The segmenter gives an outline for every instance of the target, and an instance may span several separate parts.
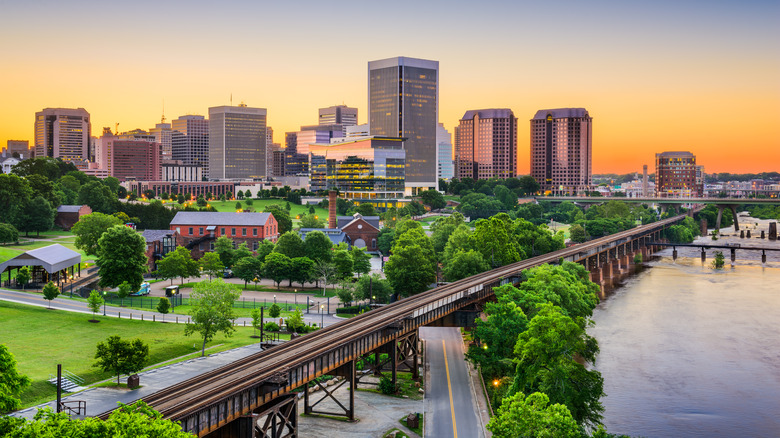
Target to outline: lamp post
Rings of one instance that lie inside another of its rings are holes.
[[[104,301],[103,306],[103,316],[106,316],[106,302],[107,292],[105,291],[103,291],[103,297]]]
[[[320,306],[321,316],[321,328],[324,328],[324,314],[323,309],[324,311],[324,305],[321,304]]]
[[[276,300],[277,298],[276,294],[274,294],[274,304],[276,304]]]

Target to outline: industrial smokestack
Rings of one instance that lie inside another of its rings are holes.
[[[648,175],[647,170],[648,172],[648,166],[644,164],[643,169],[643,173],[642,192],[642,196],[644,197],[648,197],[649,195]]]
[[[329,205],[328,227],[334,230],[337,226],[337,191],[329,191],[329,202],[328,207]]]

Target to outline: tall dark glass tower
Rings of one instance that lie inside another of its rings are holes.
[[[237,106],[223,106],[209,108],[209,178],[214,179],[244,179],[263,178],[267,176],[266,157],[267,135],[266,117],[267,113],[266,109],[260,108],[251,108],[244,105]]]
[[[370,135],[405,138],[404,147],[406,151],[405,192],[414,196],[417,192],[437,188],[437,146],[436,139],[438,119],[438,61],[401,57],[368,62],[368,93],[369,125]]]

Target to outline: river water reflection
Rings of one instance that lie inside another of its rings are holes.
[[[755,261],[738,261],[735,267],[729,267],[726,253],[727,267],[719,272],[709,268],[710,256],[704,267],[698,258],[680,258],[675,262],[667,255],[647,264],[651,267],[630,277],[608,295],[594,312],[595,326],[588,332],[598,340],[601,350],[594,367],[602,373],[604,380],[605,424],[610,432],[647,437],[780,437],[780,270],[780,263],[772,262],[766,267]],[[670,249],[660,254],[671,254]]]

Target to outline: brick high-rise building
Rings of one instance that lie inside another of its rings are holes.
[[[406,195],[415,195],[419,192],[437,188],[437,146],[439,63],[435,61],[403,57],[398,57],[368,62],[368,103],[370,135],[377,136],[403,138],[406,154],[405,185]]]
[[[517,176],[517,120],[513,113],[510,109],[487,109],[466,111],[455,130],[455,177],[460,178],[486,179],[493,178],[508,178]]]
[[[656,197],[683,198],[702,196],[703,190],[703,166],[696,166],[696,158],[691,152],[678,151],[676,152],[665,152],[656,154],[656,168],[655,185]]]
[[[89,149],[91,130],[90,114],[83,108],[74,109],[60,108],[48,108],[36,113],[35,120],[35,157],[46,157],[61,158],[65,161],[72,162],[81,168],[85,168],[90,155]]]
[[[531,121],[531,145],[530,154],[531,174],[540,185],[543,191],[558,195],[575,195],[588,191],[592,185],[592,118],[584,108],[562,108],[562,109],[539,110]]]

